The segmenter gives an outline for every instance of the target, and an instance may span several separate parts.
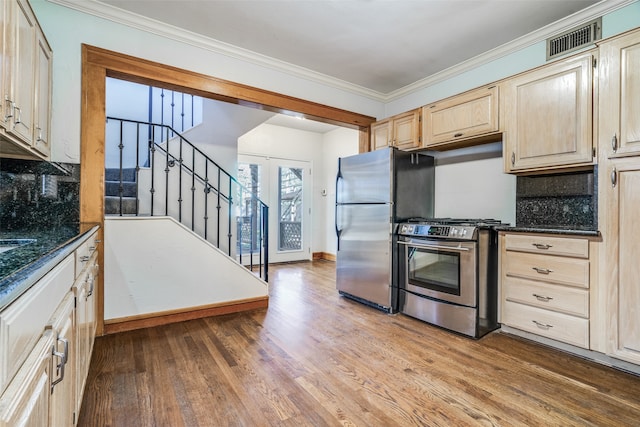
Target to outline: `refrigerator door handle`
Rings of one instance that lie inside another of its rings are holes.
[[[335,216],[334,214],[335,222],[335,228],[337,240],[337,249],[339,252],[340,248],[340,239],[342,231],[342,230],[338,228],[338,203],[336,203],[335,206]]]
[[[341,250],[340,249],[340,238],[342,230],[338,228],[338,194],[339,196],[338,188],[340,179],[342,179],[341,168],[341,158],[338,159],[338,171],[336,177],[336,193],[335,191],[336,197],[335,212],[334,216],[335,228],[337,239],[337,251]]]

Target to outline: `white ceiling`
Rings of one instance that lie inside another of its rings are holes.
[[[388,94],[519,38],[595,4],[598,0],[100,0],[106,4],[268,57],[359,86],[381,94]]]

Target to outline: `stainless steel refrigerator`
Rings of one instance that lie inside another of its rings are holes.
[[[337,289],[343,295],[391,312],[397,311],[397,247],[394,224],[414,218],[432,218],[434,208],[434,157],[421,154],[401,151],[395,148],[388,148],[339,159],[336,189],[335,227],[338,240],[336,279]]]

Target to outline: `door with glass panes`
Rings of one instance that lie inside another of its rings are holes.
[[[240,154],[238,164],[238,179],[250,191],[246,192],[255,194],[269,206],[269,263],[305,260],[311,260],[311,208],[310,204],[311,174],[310,162],[290,160]],[[239,240],[243,245],[243,264],[248,263],[247,248],[254,247],[261,240],[256,236],[257,230],[250,231],[254,216],[251,201],[245,200],[238,221],[246,223]],[[248,232],[252,237],[244,236]]]

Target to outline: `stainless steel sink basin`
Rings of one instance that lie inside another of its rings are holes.
[[[15,238],[11,239],[0,239],[0,254],[22,246],[33,243],[37,241],[37,239],[26,239]]]

